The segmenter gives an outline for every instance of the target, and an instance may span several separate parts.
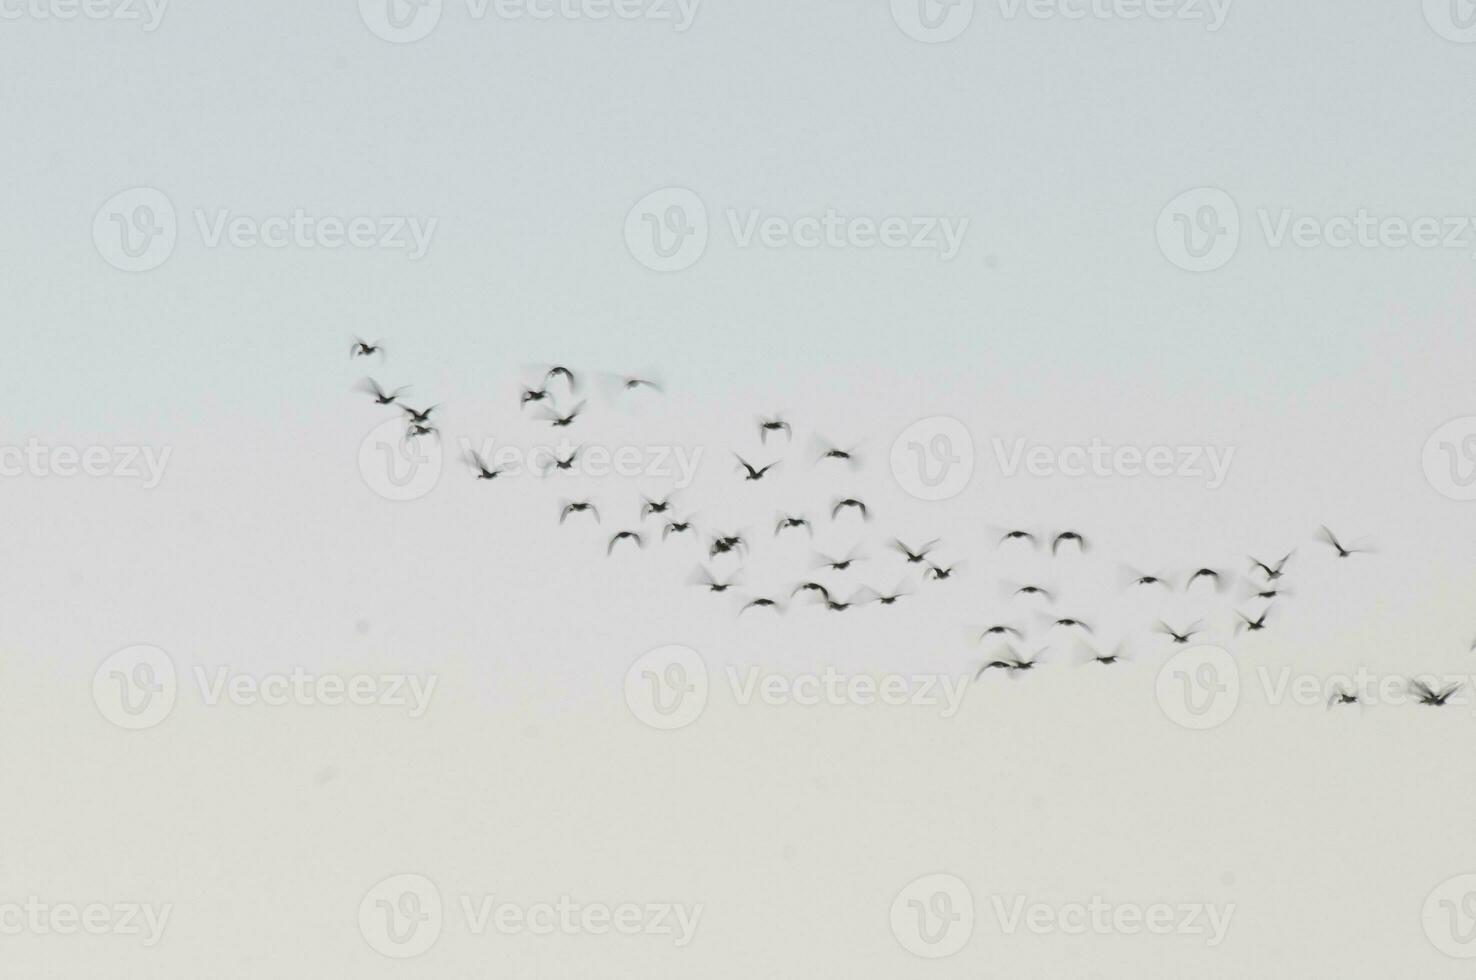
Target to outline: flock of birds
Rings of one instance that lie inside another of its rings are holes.
[[[1128,589],[1224,595],[1238,580],[1246,599],[1263,604],[1250,614],[1232,606],[1235,634],[1268,630],[1276,603],[1289,594],[1284,582],[1295,548],[1273,562],[1249,557],[1243,575],[1226,568],[1199,567],[1177,576],[1124,569]],[[814,574],[775,594],[743,594],[736,606],[739,617],[753,610],[781,613],[793,602],[806,602],[837,614],[872,604],[887,608],[914,594],[905,578],[887,592],[863,585],[846,588],[836,582],[867,556],[854,548],[839,558],[817,553]],[[1131,659],[1123,645],[1100,646],[1093,625],[1083,619],[1050,611],[1057,603],[1056,589],[1042,582],[1005,582],[1007,596],[1036,604],[1036,617],[1049,635],[1068,634],[1078,663],[1108,667]],[[554,429],[568,429],[587,413],[590,403],[579,396],[584,378],[566,366],[540,367],[537,377],[521,386],[518,406]],[[677,511],[674,496],[640,498],[638,526],[615,529],[604,544],[607,557],[624,547],[643,549],[656,538],[695,537],[700,534],[693,517]],[[710,566],[699,566],[688,582],[714,594],[738,593],[740,567],[754,543],[745,531],[710,532],[704,546]],[[1023,653],[1027,633],[1012,623],[998,622],[981,628],[975,638],[991,650],[975,673],[976,681],[993,669],[1015,677],[1037,669],[1050,647]],[[996,546],[1048,553],[1053,561],[1072,552],[1084,554],[1092,547],[1087,535],[1076,529],[999,528]],[[772,539],[801,534],[813,537],[818,522],[871,521],[873,508],[856,496],[835,496],[821,518],[801,513],[777,513],[772,525]],[[965,568],[964,562],[942,563],[934,558],[942,543],[935,539],[912,545],[892,536],[885,546],[925,583],[945,583]],[[407,440],[440,437],[432,417],[441,405],[418,409],[402,400],[407,387],[387,388],[368,377],[358,385],[379,406],[394,406],[404,414]],[[1406,688],[1418,705],[1445,706],[1463,686],[1459,683],[1435,684],[1412,678]],[[1150,628],[1171,646],[1184,646],[1206,632],[1203,618],[1177,626],[1158,618]],[[855,470],[862,465],[857,450],[843,448],[815,438],[812,462]],[[771,440],[793,443],[794,429],[789,421],[777,415],[757,418],[754,430],[761,448],[769,449]],[[593,499],[561,499],[557,524],[580,518],[600,526],[602,515]],[[1372,553],[1369,547],[1345,541],[1324,525],[1318,529],[1315,539],[1342,560]],[[735,453],[735,476],[746,484],[766,480],[781,462],[758,465]],[[464,459],[476,480],[494,481],[510,473],[469,448]],[[608,379],[607,387],[619,392],[663,392],[660,383],[641,376]],[[553,454],[542,464],[541,475],[574,470],[581,453],[577,446],[566,457]],[[1364,703],[1363,693],[1336,686],[1326,701],[1329,708]],[[383,343],[354,339],[351,358],[385,357]],[[720,577],[714,570],[721,562],[740,566]]]

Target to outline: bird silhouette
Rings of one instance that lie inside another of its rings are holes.
[[[832,512],[832,519],[837,518],[841,510],[849,508],[857,510],[860,514],[863,520],[869,520],[869,511],[866,504],[860,500],[855,498],[846,498],[838,501],[833,505]]]
[[[781,515],[777,520],[774,534],[776,538],[782,531],[789,529],[803,529],[813,536],[813,529],[808,519],[802,516],[788,515]]]
[[[770,470],[779,465],[777,461],[769,464],[761,468],[757,468],[745,461],[742,457],[735,454],[741,469],[745,474],[745,481],[757,481],[762,479]]]
[[[493,480],[504,473],[504,468],[491,469],[483,457],[474,451],[468,450],[465,457],[468,464],[477,470],[477,480]]]
[[[394,404],[401,393],[407,390],[411,386],[404,386],[391,390],[383,389],[374,378],[368,377],[359,383],[358,388],[372,395],[376,403],[380,405],[387,405]]]
[[[381,343],[377,342],[367,342],[362,339],[356,337],[351,347],[351,358],[363,356],[371,356],[377,353],[383,359],[385,351]]]
[[[1169,636],[1175,645],[1185,645],[1199,632],[1201,624],[1197,621],[1182,631],[1172,627],[1160,620],[1157,624],[1156,628],[1159,632]]]
[[[570,514],[577,513],[590,513],[597,523],[601,522],[598,510],[590,501],[584,500],[566,501],[561,508],[559,522],[562,525]]]
[[[663,541],[671,534],[675,534],[685,533],[691,531],[692,527],[690,520],[686,521],[670,521],[664,526],[662,534]]]
[[[626,530],[618,532],[611,538],[607,547],[607,556],[611,554],[618,543],[623,540],[629,540],[634,542],[638,548],[644,548],[644,541],[642,536],[638,531]]]
[[[891,546],[902,554],[909,564],[921,564],[926,562],[929,553],[939,545],[939,540],[932,540],[915,549],[895,537],[891,542]]]
[[[555,428],[565,428],[571,425],[585,410],[587,402],[581,400],[566,414],[561,414],[555,409],[543,408],[541,417]]]
[[[761,443],[766,444],[769,434],[781,431],[785,433],[787,441],[792,439],[792,427],[779,416],[760,418],[758,424]]]
[[[1249,558],[1252,568],[1260,568],[1268,582],[1274,581],[1282,577],[1284,568],[1294,552],[1290,552],[1273,566],[1267,564],[1253,557]]]
[[[1433,688],[1422,680],[1417,679],[1409,681],[1409,689],[1419,704],[1429,706],[1444,706],[1448,701],[1461,687],[1461,683],[1453,683],[1438,689]]]
[[[1367,549],[1362,549],[1346,547],[1341,543],[1331,530],[1322,525],[1319,529],[1322,538],[1325,542],[1335,549],[1338,558],[1345,559],[1355,554],[1365,553]]]
[[[1085,552],[1088,547],[1087,542],[1083,535],[1073,530],[1059,532],[1053,539],[1051,549],[1053,556],[1057,553],[1063,543],[1074,543],[1080,551]]]

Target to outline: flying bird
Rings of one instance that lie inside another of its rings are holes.
[[[1037,538],[1035,534],[1027,530],[1015,529],[1005,531],[1000,540],[1001,545],[1013,541],[1024,541],[1029,543],[1033,547],[1037,545]]]
[[[1335,549],[1339,558],[1347,558],[1354,554],[1363,553],[1368,549],[1362,549],[1346,547],[1341,543],[1331,530],[1322,525],[1319,529],[1322,539]]]
[[[468,450],[465,458],[469,465],[478,471],[476,479],[481,480],[494,480],[504,472],[503,468],[491,469],[483,457],[474,451]]]
[[[775,534],[776,538],[785,529],[803,529],[813,535],[813,529],[809,521],[802,516],[781,515],[776,523]]]
[[[543,408],[542,418],[556,428],[562,428],[570,426],[584,411],[587,405],[587,401],[579,401],[568,414],[561,415],[557,410]]]
[[[1294,552],[1290,552],[1273,566],[1267,564],[1253,557],[1248,558],[1252,567],[1261,569],[1269,583],[1282,577],[1284,567]]]
[[[734,587],[738,581],[738,576],[734,576],[726,581],[721,581],[717,579],[706,569],[700,566],[689,580],[690,584],[699,585],[714,593],[723,593]]]
[[[930,541],[915,549],[900,540],[894,538],[891,543],[892,547],[903,555],[908,563],[915,564],[925,563],[928,555],[940,543],[937,539]]]
[[[556,365],[549,368],[543,377],[546,384],[556,378],[561,378],[565,381],[569,391],[574,392],[577,388],[577,381],[573,372],[565,367]]]
[[[676,533],[684,533],[690,531],[692,527],[690,520],[686,521],[671,521],[667,523],[663,529],[662,535],[663,541],[671,534]]]
[[[1060,547],[1063,543],[1075,543],[1080,551],[1085,552],[1088,546],[1085,538],[1079,533],[1073,530],[1067,530],[1056,535],[1052,542],[1051,550],[1053,555],[1057,554]]]
[[[866,504],[858,499],[852,498],[845,498],[835,503],[832,510],[832,519],[836,518],[842,509],[850,508],[858,510],[863,520],[869,520],[869,512]]]
[[[770,433],[781,431],[785,433],[787,440],[792,440],[792,427],[779,416],[760,418],[758,423],[761,442],[765,444]]]
[[[644,548],[644,541],[640,533],[635,531],[626,530],[618,532],[611,538],[607,547],[607,556],[611,554],[615,546],[622,540],[630,540],[634,542],[638,548]]]
[[[1360,698],[1355,694],[1340,686],[1333,690],[1329,697],[1327,704],[1328,710],[1335,706],[1346,705],[1355,705],[1360,703]]]
[[[740,615],[744,612],[751,608],[771,608],[778,612],[782,612],[783,608],[779,603],[772,599],[764,597],[759,597],[749,600],[740,610]]]
[[[383,358],[385,354],[384,348],[380,342],[367,342],[360,338],[356,337],[351,348],[351,358],[362,356],[371,356],[377,353]]]
[[[388,391],[382,388],[374,378],[368,377],[359,383],[358,388],[372,395],[376,403],[380,405],[388,405],[393,404],[401,393],[407,390],[411,386],[404,386]]]
[[[950,579],[958,571],[963,567],[961,563],[956,563],[951,566],[944,567],[928,562],[928,566],[924,572],[924,578],[936,581],[944,581]]]
[[[1243,631],[1252,632],[1263,631],[1266,627],[1266,621],[1271,609],[1269,607],[1262,612],[1259,618],[1253,620],[1237,610],[1236,614],[1243,621],[1237,624],[1236,629],[1237,634]]]
[[[1222,573],[1212,568],[1202,567],[1192,573],[1186,582],[1185,591],[1189,590],[1196,582],[1202,579],[1210,582],[1216,591],[1221,590],[1222,580]]]
[[[1200,631],[1201,623],[1197,621],[1182,631],[1173,628],[1160,620],[1156,627],[1157,631],[1170,637],[1175,645],[1185,645]]]
[[[401,409],[407,414],[410,422],[417,424],[423,424],[428,422],[431,414],[440,406],[434,405],[423,410],[417,410],[408,406],[400,405]]]
[[[577,513],[590,513],[597,523],[601,522],[599,512],[591,502],[586,500],[565,502],[560,513],[559,523],[562,525],[570,514]]]
[[[1444,706],[1448,701],[1461,687],[1461,683],[1454,683],[1439,689],[1434,689],[1423,681],[1416,679],[1409,682],[1409,688],[1419,704],[1430,706]]]
[[[643,497],[643,502],[640,514],[641,519],[644,520],[647,516],[655,514],[665,514],[669,512],[671,504],[670,498],[656,500],[649,497]]]
[[[762,479],[768,471],[779,465],[777,461],[769,464],[761,468],[756,468],[744,460],[742,457],[735,455],[740,465],[741,470],[745,472],[745,481],[757,481]]]

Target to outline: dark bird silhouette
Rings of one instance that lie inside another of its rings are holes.
[[[1263,631],[1266,627],[1266,622],[1270,612],[1269,606],[1258,618],[1253,620],[1237,610],[1237,615],[1243,621],[1237,624],[1236,630],[1237,634],[1243,631],[1252,632]]]
[[[802,591],[812,592],[817,594],[825,600],[830,600],[830,591],[823,585],[813,581],[805,581],[797,585],[792,591],[791,596],[797,595]]]
[[[374,378],[366,378],[358,385],[359,389],[372,395],[376,403],[380,405],[387,405],[394,404],[401,393],[407,390],[411,386],[404,386],[388,391],[382,388]]]
[[[1000,540],[1001,545],[1008,542],[1015,541],[1024,541],[1029,543],[1032,547],[1036,546],[1038,542],[1035,534],[1029,531],[1017,529],[1014,529],[1005,531]]]
[[[1354,705],[1360,703],[1360,698],[1355,694],[1340,686],[1333,690],[1328,699],[1327,706],[1330,709],[1335,706],[1346,705]]]
[[[818,552],[815,556],[817,567],[821,567],[836,571],[846,571],[856,562],[864,559],[864,555],[860,554],[854,549],[843,559],[834,559]]]
[[[853,470],[858,469],[861,463],[857,448],[845,449],[816,436],[812,441],[811,448],[816,455],[817,464],[829,461],[839,462]]]
[[[610,540],[607,550],[607,556],[612,553],[615,546],[622,540],[630,540],[634,542],[638,548],[644,548],[644,541],[641,534],[636,531],[626,530],[615,533]]]
[[[1101,653],[1084,643],[1078,643],[1078,650],[1082,664],[1093,663],[1106,666],[1121,663],[1127,659],[1120,644],[1111,653],[1105,654]]]
[[[643,503],[641,509],[640,516],[642,520],[651,515],[665,514],[669,512],[671,505],[671,501],[669,497],[661,500],[656,500],[649,497],[643,497]]]
[[[980,638],[981,641],[990,636],[1012,636],[1016,638],[1023,639],[1023,633],[1018,629],[1008,625],[999,624],[987,628],[981,633]]]
[[[738,576],[734,576],[726,581],[717,580],[707,569],[700,566],[689,580],[690,584],[699,585],[714,593],[723,593],[734,587],[738,582]]]
[[[785,529],[803,529],[813,535],[813,529],[809,521],[802,516],[781,515],[777,521],[774,533],[776,537]]]
[[[917,564],[925,563],[930,552],[941,543],[937,539],[930,541],[915,549],[900,540],[894,538],[891,543],[892,547],[903,554],[908,563]]]
[[[574,392],[577,388],[577,381],[574,373],[566,367],[556,365],[549,368],[543,377],[546,384],[556,378],[561,378],[565,381],[569,391]]]
[[[550,470],[565,471],[572,471],[581,449],[577,446],[567,458],[560,458],[555,454],[551,454],[549,459],[542,464],[542,472],[546,475]]]
[[[776,601],[772,599],[764,597],[757,597],[748,601],[740,610],[740,615],[744,612],[751,608],[769,608],[779,612],[783,612],[783,607]]]
[[[963,567],[961,563],[956,563],[951,566],[943,567],[930,562],[924,573],[924,578],[936,581],[943,581],[951,579],[955,573]]]
[[[520,407],[526,406],[529,402],[542,402],[549,398],[550,394],[547,388],[534,389],[527,387],[523,387],[520,397]]]
[[[561,415],[556,410],[544,408],[542,418],[556,428],[569,427],[584,411],[588,402],[579,401],[568,414]]]
[[[670,534],[677,533],[684,533],[688,532],[693,528],[690,520],[686,521],[671,521],[667,523],[663,529],[662,537],[664,541]]]
[[[832,519],[836,518],[842,509],[850,508],[858,510],[863,520],[869,520],[869,511],[866,504],[858,499],[852,498],[845,498],[835,503],[832,510]]]
[[[1014,595],[1038,596],[1042,597],[1048,602],[1054,602],[1053,594],[1045,588],[1033,585],[1023,585],[1013,590]]]
[[[1085,538],[1079,533],[1073,530],[1067,530],[1056,535],[1052,542],[1051,550],[1053,555],[1057,554],[1060,547],[1063,543],[1075,543],[1082,552],[1086,551],[1088,546]]]
[[[481,480],[494,480],[504,472],[503,468],[492,469],[478,453],[469,450],[465,457],[468,464],[478,471],[476,479]]]
[[[873,590],[869,592],[868,601],[874,601],[884,606],[889,606],[894,604],[902,598],[913,594],[903,589],[903,584],[899,583],[889,594],[878,593]]]
[[[975,676],[976,680],[980,679],[987,670],[993,668],[1003,669],[1010,673],[1028,672],[1034,669],[1041,662],[1045,651],[1039,651],[1029,659],[1024,658],[1021,654],[1012,647],[1008,647],[1010,652],[1008,657],[993,659],[982,666]]]
[[[779,416],[760,418],[758,425],[761,442],[765,444],[770,433],[784,431],[787,440],[792,439],[792,427]]]
[[[439,435],[439,430],[433,425],[422,423],[411,423],[407,431],[406,439],[427,435]]]
[[[1454,683],[1439,689],[1433,689],[1423,681],[1416,679],[1410,681],[1409,688],[1419,704],[1430,706],[1444,706],[1448,701],[1461,687],[1461,683]]]
[[[1202,567],[1193,572],[1186,582],[1185,591],[1189,590],[1197,581],[1204,580],[1209,581],[1217,592],[1221,589],[1223,580],[1221,572],[1212,568]]]
[[[1264,574],[1268,582],[1274,581],[1282,577],[1284,567],[1295,552],[1290,552],[1273,566],[1267,564],[1253,557],[1248,558],[1253,568],[1259,568]]]
[[[1173,628],[1160,620],[1156,627],[1157,631],[1170,637],[1173,643],[1179,645],[1187,644],[1200,631],[1201,623],[1197,621],[1181,632]]]
[[[1073,628],[1077,628],[1089,633],[1093,632],[1091,627],[1084,622],[1074,618],[1068,617],[1064,617],[1053,620],[1052,627]]]
[[[1318,529],[1323,540],[1335,549],[1339,558],[1347,558],[1354,554],[1365,553],[1367,549],[1345,547],[1327,526],[1322,526]]]
[[[621,386],[623,391],[633,391],[642,388],[646,388],[658,393],[662,393],[662,388],[657,382],[637,377],[632,377],[623,378]]]
[[[351,347],[351,358],[362,356],[371,356],[378,353],[383,359],[385,352],[381,343],[377,342],[370,343],[356,337]]]
[[[400,405],[401,409],[405,412],[408,417],[410,422],[417,424],[424,424],[428,422],[432,413],[440,406],[435,405],[423,410],[417,410],[405,405]]]
[[[577,513],[590,513],[597,523],[601,522],[599,512],[591,502],[586,500],[565,502],[560,513],[559,523],[562,525],[570,514]]]
[[[756,468],[735,454],[741,468],[745,473],[745,481],[756,481],[760,480],[772,469],[778,465],[778,462],[771,463],[761,468]]]
[[[746,550],[747,545],[741,534],[721,535],[715,538],[710,548],[710,557],[715,557],[721,554],[740,553]]]

